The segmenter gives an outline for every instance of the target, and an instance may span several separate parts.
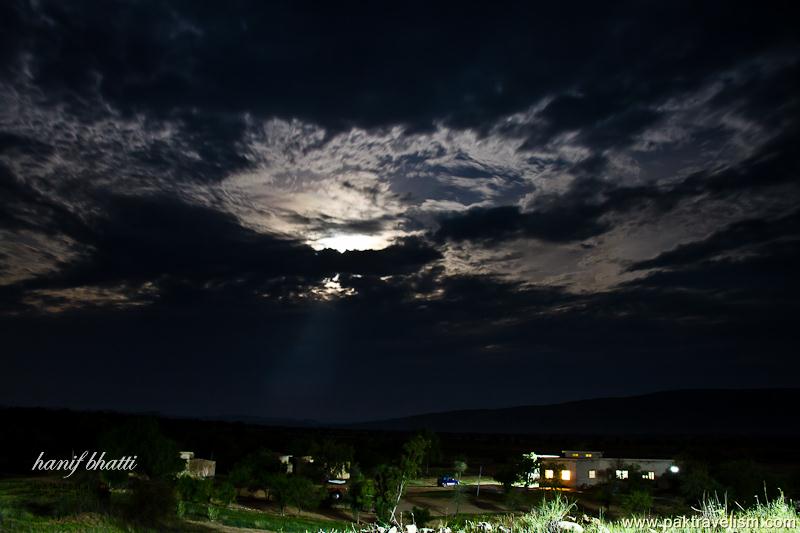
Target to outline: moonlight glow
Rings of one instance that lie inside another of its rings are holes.
[[[356,250],[378,250],[386,248],[389,244],[385,238],[379,236],[375,236],[360,234],[341,234],[319,239],[311,245],[316,249],[334,249],[341,252]]]

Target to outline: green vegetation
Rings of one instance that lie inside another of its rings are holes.
[[[112,492],[108,503],[99,502],[91,496],[87,496],[84,488],[77,484],[44,478],[0,479],[0,532],[60,532],[64,531],[121,533],[126,532],[146,533],[165,531],[211,531],[202,524],[193,524],[184,520],[204,522],[213,521],[226,526],[254,528],[287,533],[300,533],[323,530],[329,531],[349,529],[350,523],[302,517],[279,516],[258,511],[238,509],[212,504],[182,501],[174,504],[175,513],[154,526],[138,521],[132,522],[126,519],[126,509],[141,509],[142,514],[147,510],[134,506],[147,505],[135,500],[134,492]]]
[[[36,479],[0,479],[0,531],[11,532],[101,531],[111,533],[128,531],[122,522],[107,512],[109,509],[119,505],[118,501],[104,501],[82,483],[56,481]]]
[[[514,461],[498,468],[493,477],[497,481],[502,484],[507,493],[511,490],[512,486],[517,485],[528,487],[532,486],[534,479],[534,474],[539,470],[540,462],[536,454],[531,452],[523,454]],[[545,483],[549,480],[540,480],[540,483]]]
[[[375,473],[375,509],[379,521],[383,523],[397,523],[396,514],[397,508],[410,480],[418,476],[421,472],[421,468],[427,453],[430,442],[422,436],[418,435],[406,443],[403,448],[403,453],[398,464],[386,465],[379,465]]]
[[[298,516],[279,516],[258,511],[242,509],[229,508],[212,505],[203,505],[191,503],[187,504],[186,517],[195,520],[203,520],[213,515],[216,522],[226,526],[267,530],[272,531],[281,531],[285,533],[304,533],[308,531],[339,531],[352,530],[352,524],[348,522],[341,522]]]
[[[461,479],[462,476],[466,470],[467,470],[468,466],[466,462],[463,458],[458,458],[453,461],[453,471],[457,479]]]
[[[100,438],[101,446],[110,456],[136,456],[137,465],[136,472],[145,475],[151,479],[170,479],[185,466],[179,456],[177,444],[162,434],[157,421],[152,418],[135,418],[124,424],[106,431]],[[126,485],[128,478],[127,473],[122,471],[103,471],[101,475],[111,486]]]
[[[644,479],[635,465],[614,465],[631,473],[626,479],[618,479],[613,469],[605,473],[602,484],[576,492],[563,492],[557,484],[534,489],[529,488],[540,462],[535,454],[524,454],[488,470],[505,489],[474,490],[478,477],[465,475],[470,457],[430,453],[431,436],[419,435],[378,455],[356,455],[353,448],[328,438],[317,443],[309,441],[289,448],[292,453],[314,452],[318,455],[292,463],[295,470],[289,474],[279,455],[262,447],[241,451],[240,459],[214,479],[197,479],[177,470],[181,463],[173,460],[178,446],[158,432],[158,427],[145,420],[106,433],[102,440],[117,453],[132,453],[123,445],[130,440],[139,442],[152,454],[132,476],[121,476],[79,471],[71,479],[43,478],[0,480],[0,531],[106,531],[110,532],[211,531],[237,527],[292,533],[311,531],[356,531],[379,524],[402,525],[413,521],[419,527],[437,527],[443,522],[454,531],[488,531],[488,522],[494,531],[542,532],[569,529],[586,533],[641,531],[699,531],[713,529],[688,522],[674,527],[675,518],[716,520],[717,529],[724,529],[722,519],[751,521],[734,527],[735,531],[760,531],[752,520],[798,519],[797,511],[774,484],[767,490],[764,480],[776,480],[780,474],[751,462],[681,463],[681,475],[664,474],[656,483]],[[460,475],[462,484],[444,489],[434,486],[437,473]],[[330,475],[350,472],[347,484],[325,484]],[[721,499],[707,497],[711,494],[727,495]],[[438,456],[432,468],[427,463]],[[355,460],[368,464],[364,469]],[[406,510],[398,510],[401,500]]]
[[[319,477],[327,479],[338,478],[341,473],[349,469],[354,457],[354,451],[352,446],[342,444],[328,437],[320,442],[314,442],[310,449],[310,455],[314,457],[314,462],[309,464],[303,464],[304,468],[312,471],[308,474],[305,472],[299,472],[313,478]]]
[[[349,491],[347,499],[351,510],[353,514],[353,518],[356,523],[360,523],[360,514],[373,508],[375,499],[375,489],[373,480],[366,477],[358,467],[352,469],[349,485]]]
[[[411,511],[413,522],[419,527],[425,527],[432,519],[431,511],[429,509],[420,507],[414,506]]]
[[[95,531],[99,532],[210,531],[214,525],[296,533],[309,531],[352,532],[359,527],[351,522],[326,520],[303,516],[283,516],[231,506],[185,501],[176,504],[177,513],[156,526],[123,521],[115,510],[141,505],[134,491],[112,493],[109,501],[98,500],[82,483],[70,483],[42,478],[0,480],[0,531],[16,532]],[[530,496],[531,507],[521,514],[504,514],[458,515],[448,519],[446,525],[456,532],[473,533],[487,530],[480,522],[489,522],[496,532],[500,526],[521,533],[557,531],[559,522],[564,521],[580,525],[585,533],[629,533],[651,529],[657,531],[691,533],[725,528],[707,525],[734,520],[744,521],[747,525],[734,528],[741,532],[762,532],[797,531],[788,521],[793,520],[800,526],[800,515],[792,503],[781,496],[768,500],[763,498],[747,508],[716,498],[705,498],[694,512],[686,512],[685,521],[693,517],[697,522],[680,525],[665,525],[664,519],[645,515],[650,501],[638,502],[639,490],[630,493],[634,515],[610,520],[586,516],[577,503],[558,492],[524,491],[515,489],[514,494]],[[413,516],[418,525],[436,526],[428,509],[414,507]],[[208,494],[201,483],[196,485],[199,500]],[[766,527],[768,519],[774,525],[777,520],[785,521],[778,527]],[[634,522],[630,520],[662,520],[662,522]],[[679,517],[665,518],[674,524]],[[405,513],[407,520],[412,513]]]
[[[667,533],[705,533],[709,531],[725,531],[721,520],[736,521],[740,524],[750,524],[727,529],[740,532],[765,533],[797,531],[800,526],[800,514],[792,503],[780,495],[774,500],[756,504],[747,509],[739,507],[733,509],[717,499],[706,499],[698,513],[694,515],[695,523],[690,522],[691,516],[685,517],[686,524],[682,523],[683,517],[675,517],[657,522],[645,522],[658,519],[639,517],[609,521],[578,514],[575,503],[559,495],[552,499],[546,500],[525,514],[495,516],[487,521],[496,530],[499,526],[518,533],[536,533],[554,531],[578,530],[569,524],[578,525],[584,533],[631,533],[645,531],[659,531]],[[485,522],[468,520],[461,523],[449,524],[455,531],[467,533],[486,532]]]

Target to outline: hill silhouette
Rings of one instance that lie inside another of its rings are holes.
[[[494,409],[474,409],[426,414],[354,424],[354,428],[407,431],[421,429],[429,429],[440,432],[466,433],[567,434],[696,434],[749,435],[753,434],[776,435],[800,434],[798,407],[800,403],[800,388],[786,389],[710,390],[679,390],[628,397],[592,399],[548,405],[523,406]]]

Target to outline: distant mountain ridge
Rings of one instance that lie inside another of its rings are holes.
[[[790,435],[800,434],[800,388],[785,389],[718,389],[678,390],[634,396],[582,400],[549,405],[524,406],[494,409],[472,409],[419,415],[353,424],[347,426],[357,429],[366,429],[406,431],[429,429],[439,432],[466,433],[529,434],[583,434],[587,435],[628,434],[708,434],[735,435],[739,434]]]

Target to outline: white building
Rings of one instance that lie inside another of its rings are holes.
[[[672,459],[612,458],[603,456],[603,452],[591,450],[563,450],[561,456],[543,455],[538,456],[540,463],[538,475],[538,482],[540,486],[549,486],[571,488],[587,487],[608,481],[610,477],[622,480],[629,479],[636,474],[645,480],[655,481],[667,472],[678,473],[678,468]]]
[[[180,451],[179,454],[181,459],[186,462],[185,469],[177,475],[182,476],[188,476],[196,478],[211,478],[215,477],[216,461],[196,458],[194,452],[190,451]]]

